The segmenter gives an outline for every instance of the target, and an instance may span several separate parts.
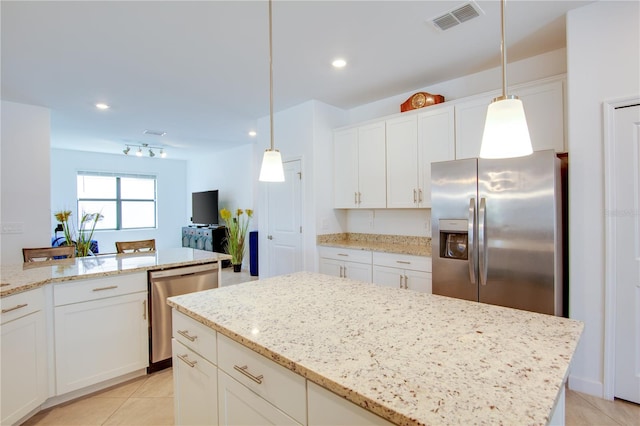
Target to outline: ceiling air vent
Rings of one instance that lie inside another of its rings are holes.
[[[480,16],[483,12],[482,11],[475,2],[471,1],[464,4],[441,15],[431,19],[429,21],[433,26],[442,31],[449,29],[459,24]]]

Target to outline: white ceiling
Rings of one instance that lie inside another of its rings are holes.
[[[126,143],[165,145],[176,159],[197,149],[221,149],[254,142],[247,132],[256,128],[258,118],[269,115],[268,5],[266,1],[1,1],[1,93],[4,100],[49,107],[52,114],[51,142],[53,147],[119,153]],[[312,99],[346,109],[500,65],[500,3],[496,0],[476,2],[485,14],[441,33],[426,21],[463,4],[465,0],[439,1],[275,1],[273,5],[273,58],[275,111],[282,110]],[[509,62],[565,47],[565,13],[592,1],[539,1],[512,0],[507,3],[507,39]],[[347,59],[347,68],[335,71],[329,63],[338,56]],[[167,131],[164,137],[142,135],[145,129]],[[103,101],[113,106],[108,111],[98,111],[93,105]]]

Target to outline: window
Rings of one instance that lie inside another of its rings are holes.
[[[84,172],[78,172],[77,179],[78,214],[81,218],[83,212],[90,213],[100,212],[104,218],[96,224],[96,229],[109,230],[117,230],[139,228],[156,228],[156,177],[147,175],[136,175]]]

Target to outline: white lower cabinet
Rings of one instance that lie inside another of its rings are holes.
[[[319,267],[319,272],[324,274],[368,282],[372,282],[372,271],[371,266],[372,252],[364,250],[346,249],[332,247],[319,247],[320,256]]]
[[[54,285],[54,307],[56,370],[56,390],[59,395],[148,367],[148,329],[147,284],[146,272],[111,277],[82,280],[76,282]]]
[[[387,253],[373,252],[373,283],[376,284],[428,293],[432,293],[431,258],[424,256],[417,256]]]
[[[47,398],[48,389],[47,376],[47,361],[45,321],[44,307],[45,303],[44,289],[40,288],[0,299],[1,313],[1,367],[0,371],[1,391],[1,397],[0,424],[5,425],[14,424],[42,404]]]
[[[329,391],[314,383],[307,381],[307,388],[308,420],[308,426],[323,425],[342,426],[365,425],[377,425],[390,426],[393,424],[386,420]]]
[[[173,354],[174,404],[175,425],[214,425],[218,423],[218,399],[217,395],[218,377],[217,367],[206,359],[179,342],[174,338],[172,342]]]
[[[301,425],[282,411],[225,373],[220,370],[218,379],[219,409],[219,425],[225,425]]]

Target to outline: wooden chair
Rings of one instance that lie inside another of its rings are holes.
[[[60,257],[71,258],[75,257],[75,253],[76,249],[75,246],[61,246],[57,247],[31,248],[22,248],[23,254],[24,262],[30,262],[42,260],[43,261],[50,260],[54,260],[55,257]]]
[[[123,242],[115,242],[117,253],[137,252],[144,251],[155,251],[155,239],[150,239],[148,240],[129,241]]]

